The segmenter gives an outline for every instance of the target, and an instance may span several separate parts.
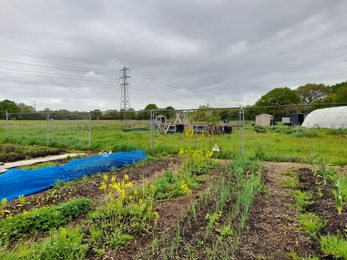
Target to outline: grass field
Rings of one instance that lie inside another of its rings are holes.
[[[246,156],[267,161],[281,161],[306,162],[311,153],[317,153],[317,157],[324,157],[327,163],[342,165],[347,165],[347,153],[345,148],[347,143],[347,130],[309,129],[298,127],[279,126],[262,127],[260,132],[256,133],[254,126],[246,125],[244,129],[243,139],[238,129],[234,129],[232,133],[218,136],[207,136],[195,135],[189,138],[184,134],[162,134],[154,132],[153,146],[151,150],[150,132],[147,121],[91,121],[54,121],[19,121],[10,120],[7,127],[8,138],[6,138],[6,121],[0,121],[0,142],[28,145],[47,145],[53,147],[68,148],[74,150],[89,150],[98,151],[102,150],[123,151],[128,151],[136,149],[141,149],[152,155],[178,154],[180,148],[199,147],[211,149],[216,142],[220,149],[220,153],[215,153],[214,157],[225,158],[234,158],[243,150]],[[147,128],[148,130],[124,132],[123,129],[141,128]]]

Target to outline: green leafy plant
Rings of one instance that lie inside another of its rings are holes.
[[[225,226],[223,227],[218,229],[218,228],[215,229],[217,233],[218,232],[221,236],[229,236],[233,235],[233,232],[231,228],[229,227],[231,226]]]
[[[328,184],[327,183],[327,179],[330,179],[334,172],[326,167],[331,166],[331,164],[326,164],[325,162],[325,158],[323,157],[324,158],[320,158],[320,170],[319,168],[317,177],[322,177],[324,185]]]
[[[16,251],[5,253],[2,255],[0,254],[1,259],[55,259],[78,260],[83,260],[88,250],[88,244],[82,244],[83,236],[79,228],[66,228],[60,227],[58,230],[50,232],[50,236],[41,242],[36,242],[19,245]]]
[[[4,198],[1,200],[0,209],[2,216],[4,214],[4,210],[7,204],[7,200],[8,199]]]
[[[122,233],[123,232],[119,229],[116,229],[113,233],[109,239],[108,245],[109,244],[111,248],[116,249],[127,244],[135,238],[131,235]]]
[[[83,198],[81,199],[73,200],[60,204],[56,206],[39,208],[34,209],[31,211],[26,211],[22,214],[17,215],[8,217],[0,222],[0,234],[4,234],[0,238],[0,244],[6,244],[13,239],[18,237],[26,233],[33,233],[42,230],[48,230],[52,228],[55,228],[71,220],[71,219],[84,214],[91,209],[92,201],[89,199]]]
[[[312,152],[309,157],[306,158],[309,163],[310,163],[311,167],[311,172],[315,175],[316,175],[316,171],[315,170],[314,165],[317,160],[315,157],[318,153],[316,152]]]
[[[330,254],[334,256],[334,258],[341,259],[339,258],[346,259],[347,259],[347,240],[340,236],[328,235],[326,236],[321,236],[319,239],[321,247],[321,251],[325,254]]]
[[[305,211],[307,206],[313,203],[311,201],[313,197],[312,193],[305,191],[296,190],[292,193],[295,199],[295,202],[294,207],[300,212],[301,212]]]
[[[298,256],[298,254],[297,253],[292,251],[293,252],[290,252],[286,253],[289,258],[293,260],[319,260],[319,257],[311,256],[306,257],[302,257]]]
[[[217,212],[219,213],[216,212],[211,214],[209,213],[206,214],[205,219],[208,220],[209,220],[209,224],[207,225],[211,226],[215,225],[219,225],[218,220],[222,215],[222,211]]]
[[[343,197],[340,189],[340,184],[338,180],[334,187],[334,192],[336,207],[337,205],[338,214],[341,214],[342,212],[343,199],[341,198]]]
[[[304,214],[300,214],[298,217],[298,221],[302,226],[303,231],[307,233],[313,237],[317,238],[317,232],[326,225],[327,221],[325,221],[321,219],[316,215],[313,213],[308,213]]]
[[[294,189],[298,187],[299,183],[299,179],[298,175],[294,175],[294,176],[286,178],[283,179],[282,182],[281,186],[284,188],[289,189]]]
[[[26,197],[25,199],[24,195],[20,195],[18,198],[19,201],[22,206],[24,206],[26,202]]]

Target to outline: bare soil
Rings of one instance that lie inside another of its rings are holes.
[[[29,158],[34,158],[43,157],[51,155],[58,155],[64,153],[66,153],[66,149],[59,148],[57,149],[52,148],[43,150],[31,151],[29,151],[28,147],[7,146],[1,145],[0,146],[0,162],[4,163],[20,161],[21,160],[25,160]]]
[[[316,183],[316,179],[311,172],[309,165],[292,163],[271,163],[265,162],[263,172],[264,191],[258,194],[253,202],[247,222],[234,256],[234,260],[253,259],[291,259],[286,254],[290,252],[296,252],[300,257],[317,256],[321,259],[335,259],[330,256],[321,254],[319,242],[300,230],[300,226],[297,221],[298,214],[292,205],[294,201],[290,194],[291,190],[285,189],[281,186],[283,179],[288,178],[282,172],[290,170],[298,174],[300,181],[300,189],[311,191],[314,195],[314,203],[307,208],[307,212],[313,212],[328,221],[326,226],[320,234],[344,234],[346,226],[347,213],[345,208],[341,215],[337,215],[334,199],[331,192],[332,184],[325,186]],[[178,223],[189,231],[181,234],[181,241],[193,241],[206,227],[205,213],[213,210],[214,205],[207,205],[206,209],[202,210],[193,218],[187,209],[191,202],[201,200],[201,194],[206,191],[219,174],[223,174],[228,161],[224,161],[222,165],[207,175],[207,181],[194,190],[192,195],[177,199],[159,201],[158,211],[160,218],[152,233],[145,233],[139,236],[130,244],[118,250],[107,249],[103,259],[142,259],[144,250],[150,250],[154,235],[167,234],[169,240]],[[67,186],[54,193],[50,190],[27,196],[25,205],[20,205],[18,200],[9,201],[6,208],[14,214],[36,207],[47,205],[57,204],[78,197],[87,197],[92,199],[96,206],[104,201],[104,193],[99,189],[102,178],[102,174],[94,174],[85,179],[75,181],[74,185]],[[115,174],[119,180],[127,173],[129,180],[139,185],[144,181],[149,181],[161,175],[170,168],[169,164],[180,165],[179,157],[165,157],[158,161],[154,161],[138,166],[130,166],[119,169],[109,175]],[[201,253],[197,259],[206,259],[208,241],[201,249]],[[177,259],[186,259],[187,253],[183,247],[181,255]],[[91,249],[87,259],[97,259]],[[150,259],[159,259],[154,252]],[[347,172],[345,168],[340,168],[339,172]],[[230,203],[225,207],[233,207]]]

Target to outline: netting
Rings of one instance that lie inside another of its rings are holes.
[[[104,154],[87,158],[75,159],[64,165],[48,167],[35,170],[25,170],[11,169],[0,176],[0,201],[4,198],[8,200],[16,199],[21,195],[28,195],[51,188],[58,181],[69,181],[89,174],[106,171],[112,168],[117,168],[137,162],[145,158],[146,156],[145,152],[141,150],[137,150],[129,152],[119,152],[112,154]]]
[[[347,128],[347,106],[340,106],[342,107],[338,107],[319,109],[315,110],[309,114],[307,116],[302,124],[303,127],[311,128],[316,127],[335,129],[343,128]]]

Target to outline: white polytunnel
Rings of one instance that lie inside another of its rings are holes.
[[[309,128],[318,127],[322,128],[339,129],[346,129],[347,127],[347,106],[342,106],[338,107],[318,109],[313,111],[309,114],[306,117],[303,123],[302,124],[303,127]]]

